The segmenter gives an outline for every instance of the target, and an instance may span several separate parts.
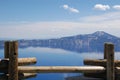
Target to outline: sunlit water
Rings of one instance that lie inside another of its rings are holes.
[[[81,53],[66,51],[61,49],[45,48],[35,47],[37,48],[30,47],[29,48],[21,49],[19,49],[19,57],[36,57],[37,59],[37,64],[36,62],[35,66],[79,66],[83,65],[83,60],[86,59],[103,59],[103,53]],[[28,80],[65,80],[66,77],[80,75],[82,74],[64,73],[48,73],[48,74],[46,73],[42,74],[44,73],[39,73],[36,78],[25,79]],[[0,50],[0,58],[3,58],[4,54],[4,50]],[[115,55],[116,56],[115,59],[120,59],[120,55],[119,52],[116,52]]]

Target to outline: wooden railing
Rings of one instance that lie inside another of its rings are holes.
[[[36,76],[37,73],[83,73],[85,77],[99,78],[103,78],[107,80],[114,80],[118,78],[120,73],[120,60],[114,60],[114,45],[111,43],[105,43],[104,50],[104,59],[96,60],[92,60],[88,59],[84,60],[84,64],[87,65],[92,65],[90,66],[26,66],[24,65],[34,64],[37,62],[36,58],[18,58],[18,42],[16,41],[7,41],[5,42],[4,53],[4,59],[1,59],[0,62],[0,73],[5,73],[2,75],[0,75],[0,80],[17,80],[32,77]]]

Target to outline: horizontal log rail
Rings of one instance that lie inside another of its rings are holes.
[[[37,61],[35,57],[31,57],[33,58],[18,58],[18,66],[27,65],[35,64]],[[0,62],[0,69],[3,68],[7,68],[8,67],[9,59],[5,58],[7,59],[1,59]]]
[[[35,77],[37,76],[37,73],[22,73],[20,74],[19,75],[19,79],[25,79]]]
[[[19,66],[24,65],[35,64],[37,61],[38,60],[34,57],[30,58],[18,58],[18,64]]]
[[[104,67],[100,66],[18,66],[18,71],[24,73],[101,73],[105,72],[106,69]],[[115,70],[117,74],[120,74],[120,67],[115,67]]]
[[[86,77],[93,78],[101,78],[105,79],[106,77],[105,72],[98,72],[96,73],[86,73],[82,74]]]
[[[37,73],[22,73],[17,75],[19,75],[19,80],[27,79],[28,78],[32,78],[37,76]],[[0,80],[8,80],[9,74],[1,74],[0,76]]]
[[[120,67],[116,67],[115,70],[117,74],[120,74]]]
[[[105,59],[85,59],[84,62],[85,65],[89,65],[100,66],[106,66],[107,60]],[[115,66],[118,66],[116,67],[120,66],[120,60],[114,60]]]
[[[94,73],[99,72],[104,72],[105,70],[105,68],[101,66],[78,66],[80,67],[76,66],[19,66],[18,69],[19,72],[24,73],[81,73],[79,72],[84,73],[92,73],[90,72]]]

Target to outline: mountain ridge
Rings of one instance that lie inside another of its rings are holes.
[[[80,52],[78,53],[85,52],[103,52],[104,50],[104,43],[107,42],[112,42],[115,46],[115,51],[120,51],[120,38],[117,37],[113,35],[107,33],[103,31],[99,31],[95,32],[91,34],[86,34],[73,36],[65,37],[54,39],[39,39],[27,40],[21,39],[23,40],[18,40],[19,44],[20,49],[21,48],[34,47],[45,47],[54,48],[58,48],[71,51]],[[3,42],[4,44],[4,41],[0,41],[0,46],[1,44],[0,48],[4,47]]]

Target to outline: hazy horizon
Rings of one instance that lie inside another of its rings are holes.
[[[53,38],[2,38],[0,37],[0,40],[21,40],[24,39],[24,40],[32,40],[32,39],[59,39],[59,38],[64,38],[64,37],[78,36],[78,35],[86,35],[86,34],[68,35],[69,36],[53,37]],[[112,34],[109,35],[112,35],[116,37],[120,38],[120,37],[116,36]],[[95,32],[92,33],[88,33],[88,34],[94,34]],[[99,31],[99,32],[104,32],[104,31]],[[96,32],[98,32],[97,30]],[[105,33],[107,33],[106,31]],[[108,33],[109,34],[109,33]]]

